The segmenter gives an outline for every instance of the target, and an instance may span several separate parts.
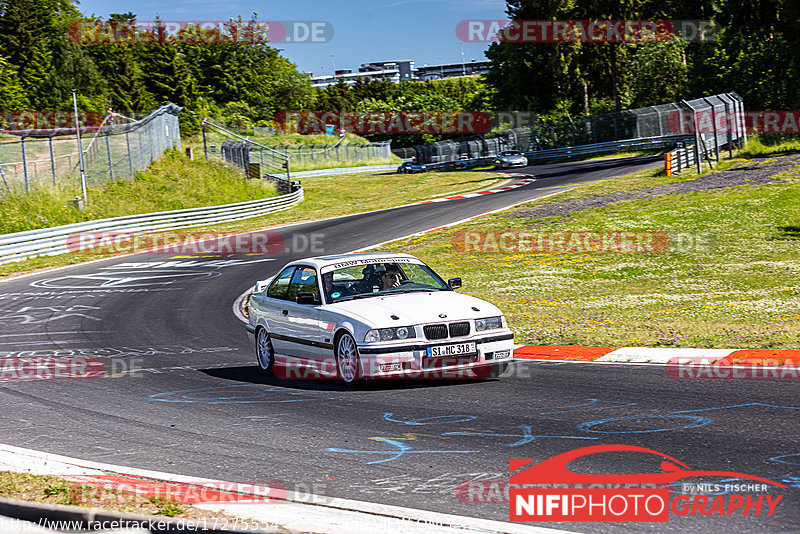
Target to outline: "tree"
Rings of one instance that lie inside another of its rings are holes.
[[[42,108],[45,99],[44,88],[52,69],[52,56],[46,39],[48,18],[42,1],[36,0],[2,0],[0,18],[0,48],[2,52],[17,69],[18,77],[31,105]]]
[[[24,89],[19,80],[16,68],[4,57],[0,55],[0,109],[5,110],[22,110],[28,106],[27,98]]]
[[[120,43],[99,43],[84,45],[107,82],[107,96],[112,107],[119,112],[130,115],[139,112],[146,112],[155,107],[155,98],[147,89],[140,59],[142,52],[140,48],[149,45],[142,44]],[[136,15],[130,12],[123,14],[112,14],[108,22],[114,29],[120,24],[125,25],[130,28],[136,24]],[[126,35],[121,30],[119,34]]]
[[[662,43],[644,44],[637,46],[631,59],[626,66],[630,71],[630,81],[633,107],[642,107],[677,101],[683,98],[687,92],[688,81],[687,77],[688,67],[685,61],[686,42],[679,39],[673,39]]]

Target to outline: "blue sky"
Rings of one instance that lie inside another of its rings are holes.
[[[465,61],[485,59],[486,43],[463,43],[456,37],[455,28],[459,21],[477,19],[505,19],[505,0],[362,0],[320,1],[292,0],[261,2],[249,0],[235,0],[229,3],[212,0],[173,0],[168,2],[109,0],[82,0],[78,7],[85,14],[93,14],[106,19],[110,13],[134,12],[140,20],[153,20],[157,15],[166,21],[191,21],[224,20],[241,15],[246,18],[256,11],[259,20],[298,21],[326,21],[334,27],[334,37],[329,43],[282,43],[273,45],[283,50],[282,55],[298,65],[299,70],[329,75],[333,68],[356,70],[362,62],[412,59],[418,66],[461,61],[463,50]]]

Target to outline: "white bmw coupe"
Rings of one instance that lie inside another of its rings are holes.
[[[338,378],[346,384],[377,378],[465,379],[498,376],[504,372],[512,356],[513,337],[500,310],[488,302],[455,292],[461,285],[461,278],[452,278],[446,282],[421,260],[408,254],[364,253],[309,258],[290,262],[271,280],[257,282],[245,308],[248,318],[247,331],[255,346],[257,362],[262,371],[286,378]]]

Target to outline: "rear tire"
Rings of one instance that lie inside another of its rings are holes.
[[[275,356],[274,349],[268,334],[265,328],[259,328],[256,332],[256,354],[257,362],[262,373],[268,375],[272,375]]]

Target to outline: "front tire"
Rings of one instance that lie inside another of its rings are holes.
[[[351,385],[356,384],[359,378],[360,364],[357,346],[354,337],[348,333],[344,333],[338,339],[336,345],[336,354],[337,368],[339,379],[346,385]]]
[[[267,331],[263,328],[259,328],[256,333],[256,356],[259,367],[262,373],[268,375],[272,375],[275,356],[274,349]]]

